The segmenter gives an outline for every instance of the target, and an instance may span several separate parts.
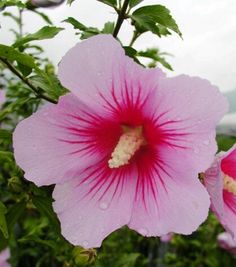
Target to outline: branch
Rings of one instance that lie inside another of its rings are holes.
[[[123,22],[126,17],[126,11],[128,7],[129,1],[131,0],[125,0],[123,5],[119,13],[115,28],[113,33],[113,37],[116,38]]]
[[[39,97],[43,99],[48,101],[49,102],[56,104],[58,102],[53,99],[45,95],[40,92],[39,88],[36,87],[25,77],[7,60],[3,58],[0,57],[0,61],[1,61],[7,66],[9,70],[13,73],[23,82]]]

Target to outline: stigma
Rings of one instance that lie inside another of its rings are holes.
[[[118,168],[125,165],[129,163],[130,159],[134,156],[135,152],[139,150],[141,146],[145,144],[146,142],[143,136],[142,131],[143,131],[142,126],[134,127],[122,126],[123,134],[121,135],[119,140],[116,146],[111,155],[111,159],[108,162],[109,167],[112,168]]]
[[[231,177],[227,175],[225,175],[224,178],[224,189],[231,193],[234,193],[232,194],[236,195],[236,181]]]

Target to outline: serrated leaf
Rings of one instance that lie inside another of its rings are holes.
[[[39,88],[46,92],[48,95],[55,99],[57,99],[62,95],[63,95],[67,92],[65,88],[62,87],[58,79],[55,75],[45,73],[46,72],[39,72],[37,73],[40,75],[31,76],[30,79],[31,82],[34,86]]]
[[[45,26],[35,33],[26,35],[26,36],[19,39],[13,44],[14,47],[18,47],[22,45],[31,41],[35,41],[47,39],[50,39],[57,35],[59,32],[63,30],[63,28],[56,27],[52,26]]]
[[[29,55],[20,52],[12,47],[0,44],[0,58],[2,58],[11,61],[16,61],[21,64],[30,68],[37,68],[34,58]]]
[[[177,33],[181,38],[183,36],[182,35],[175,21],[171,15],[169,10],[164,6],[160,5],[151,5],[149,6],[145,6],[138,9],[134,11],[131,17],[134,22],[136,28],[138,32],[141,32],[150,31],[159,36],[168,34],[167,33],[168,29],[173,31]]]
[[[144,1],[145,0],[130,0],[129,4],[130,8],[132,8],[140,3]]]
[[[104,27],[101,32],[101,33],[108,34],[112,34],[114,30],[115,24],[114,22],[106,22],[104,25]]]
[[[7,211],[6,207],[5,206],[1,201],[0,204],[0,229],[3,235],[6,239],[9,237],[7,224],[5,215]]]
[[[74,18],[73,17],[69,17],[66,19],[62,21],[65,22],[72,24],[71,25],[75,28],[73,29],[78,29],[82,31],[84,31],[88,28],[87,27],[78,21]]]

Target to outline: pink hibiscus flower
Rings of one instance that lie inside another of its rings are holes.
[[[113,231],[125,225],[145,236],[160,236],[171,232],[190,234],[204,221],[208,213],[209,197],[204,187],[197,178],[199,172],[207,169],[213,160],[217,148],[215,140],[215,125],[227,110],[227,102],[217,88],[211,85],[208,81],[183,75],[173,78],[168,78],[158,69],[145,69],[126,56],[120,44],[109,35],[98,35],[78,44],[65,55],[59,65],[59,79],[64,86],[70,89],[72,93],[62,97],[57,105],[49,104],[19,124],[14,132],[14,147],[16,160],[25,172],[25,178],[39,185],[56,184],[53,195],[55,200],[54,207],[61,223],[62,233],[71,243],[88,248],[100,246],[103,239]]]
[[[219,220],[226,230],[230,232],[235,239],[236,237],[236,146],[234,146],[226,153],[222,153],[218,154],[214,162],[210,168],[205,172],[205,178],[204,182],[209,193],[211,198],[211,206],[213,211],[216,215]]]
[[[10,257],[10,251],[8,248],[2,251],[0,251],[0,267],[10,267],[10,263],[9,265],[8,260]]]
[[[231,253],[235,255],[236,255],[236,241],[234,240],[233,239],[231,234],[227,232],[222,232],[224,233],[220,233],[217,237],[217,239],[219,246],[220,247],[225,250],[226,250]]]

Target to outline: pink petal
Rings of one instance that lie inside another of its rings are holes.
[[[62,185],[56,185],[53,195],[55,201],[53,205],[61,223],[62,233],[65,238],[74,245],[79,245],[86,248],[99,247],[104,238],[117,229],[128,223],[130,219],[133,202],[136,179],[135,180],[136,174],[134,170],[125,171],[124,170],[112,170],[108,167],[106,162],[102,162],[88,169],[77,179]]]
[[[147,173],[140,171],[144,175],[139,175],[139,179],[137,185],[134,205],[131,220],[128,226],[145,236],[161,236],[171,232],[175,233],[190,234],[206,219],[210,203],[208,194],[202,184],[198,181],[197,176],[188,165],[188,159],[183,159],[183,154],[179,153],[179,158],[176,158],[175,166],[179,165],[179,169],[175,169],[172,161],[168,156],[168,149],[167,147],[166,156],[166,162],[163,161],[164,155],[158,154],[156,165],[151,172]]]
[[[164,144],[173,148],[171,152],[173,157],[177,150],[183,150],[185,155],[182,159],[189,158],[192,166],[196,172],[200,172],[206,170],[214,160],[214,155],[217,151],[217,147],[215,139],[215,128],[217,123],[227,110],[228,106],[226,98],[222,96],[218,89],[207,81],[196,77],[191,77],[182,75],[172,78],[160,79],[156,95],[157,103],[151,106],[157,107],[155,117],[157,126],[161,135]]]
[[[146,96],[156,87],[159,79],[165,76],[159,69],[145,69],[136,63],[130,58],[125,55],[124,51],[119,42],[110,35],[101,34],[79,43],[68,52],[62,59],[59,65],[58,76],[62,84],[79,97],[82,101],[95,107],[104,107],[104,112],[116,113],[131,103],[133,104],[145,101]]]
[[[222,171],[229,176],[235,179],[236,179],[236,145],[234,145],[222,158],[221,165]]]
[[[224,198],[224,216],[220,217],[219,216],[217,217],[221,220],[220,221],[226,230],[231,233],[236,242],[236,196],[231,193],[224,190],[223,194]]]
[[[50,104],[45,106],[40,110],[18,124],[15,130],[13,138],[14,151],[16,162],[25,172],[25,178],[39,185],[46,185],[56,183],[61,183],[78,176],[81,170],[91,165],[93,165],[103,157],[110,155],[116,139],[112,139],[112,131],[119,136],[119,126],[106,120],[105,116],[101,117],[95,112],[82,103],[72,93],[62,97],[57,105]]]
[[[220,233],[217,237],[217,240],[219,244],[220,247],[228,251],[233,254],[236,254],[236,241],[234,240],[233,239],[230,233],[226,232],[222,232],[224,233]]]
[[[7,248],[1,251],[0,252],[0,267],[10,267],[10,264],[7,262],[10,257],[10,252],[9,248]]]
[[[216,158],[213,164],[212,165],[205,173],[204,185],[205,185],[208,192],[210,196],[211,202],[211,209],[216,213],[218,217],[223,217],[224,215],[224,209],[223,188],[223,173],[222,175],[220,164],[221,166],[221,162],[219,158]]]

